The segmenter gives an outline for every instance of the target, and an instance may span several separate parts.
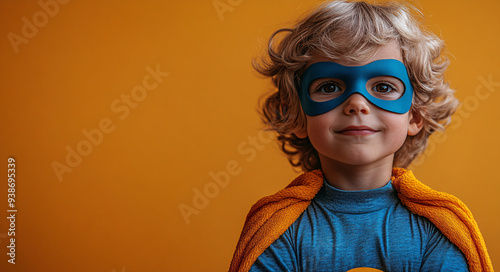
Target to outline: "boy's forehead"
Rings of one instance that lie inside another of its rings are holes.
[[[311,59],[306,65],[305,69],[312,64],[318,62],[323,62],[325,61],[330,62],[334,62],[340,64],[344,66],[362,66],[377,60],[384,59],[395,59],[404,62],[402,55],[401,48],[398,42],[393,40],[388,43],[377,47],[371,55],[364,56],[355,60],[351,58],[340,56],[337,58],[332,58],[325,55],[317,52],[313,52]]]

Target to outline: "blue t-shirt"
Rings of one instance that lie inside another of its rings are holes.
[[[388,271],[468,271],[467,262],[462,252],[454,245],[426,218],[413,214],[401,203],[391,183],[381,188],[363,191],[345,191],[336,189],[326,182],[302,215],[272,244],[259,257],[249,271],[336,271],[345,272],[353,268],[368,267]]]

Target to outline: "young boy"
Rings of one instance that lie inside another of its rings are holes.
[[[442,56],[443,42],[436,36],[421,29],[406,7],[396,3],[374,5],[361,2],[334,1],[321,6],[290,29],[280,29],[271,37],[268,52],[270,57],[255,69],[272,79],[277,90],[267,98],[263,106],[264,120],[278,135],[282,148],[292,165],[299,166],[306,172],[277,194],[263,198],[253,206],[248,216],[231,263],[230,271],[468,271],[493,271],[482,236],[468,209],[457,199],[450,195],[434,191],[419,182],[410,171],[403,170],[416,156],[424,151],[429,136],[448,122],[458,103],[443,77],[448,61]]]

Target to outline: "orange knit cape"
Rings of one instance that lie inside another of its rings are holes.
[[[471,272],[494,271],[486,248],[484,240],[470,211],[459,199],[449,194],[433,190],[416,179],[412,172],[401,168],[393,168],[392,182],[402,203],[413,213],[427,218],[453,243],[463,252],[467,260]],[[231,263],[229,271],[248,271],[256,260],[265,250],[271,244],[282,235],[295,220],[304,212],[323,185],[323,173],[319,170],[303,173],[285,188],[273,195],[265,197],[253,205],[247,217]]]

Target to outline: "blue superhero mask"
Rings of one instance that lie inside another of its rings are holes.
[[[359,93],[369,101],[376,106],[387,111],[402,114],[408,112],[412,103],[413,89],[405,66],[401,61],[393,59],[381,59],[362,66],[345,66],[332,62],[318,62],[311,65],[305,70],[302,76],[299,92],[300,101],[305,114],[311,116],[323,114],[333,109],[341,104],[350,96],[355,93]],[[324,77],[326,79],[311,91],[310,86],[313,81]]]

